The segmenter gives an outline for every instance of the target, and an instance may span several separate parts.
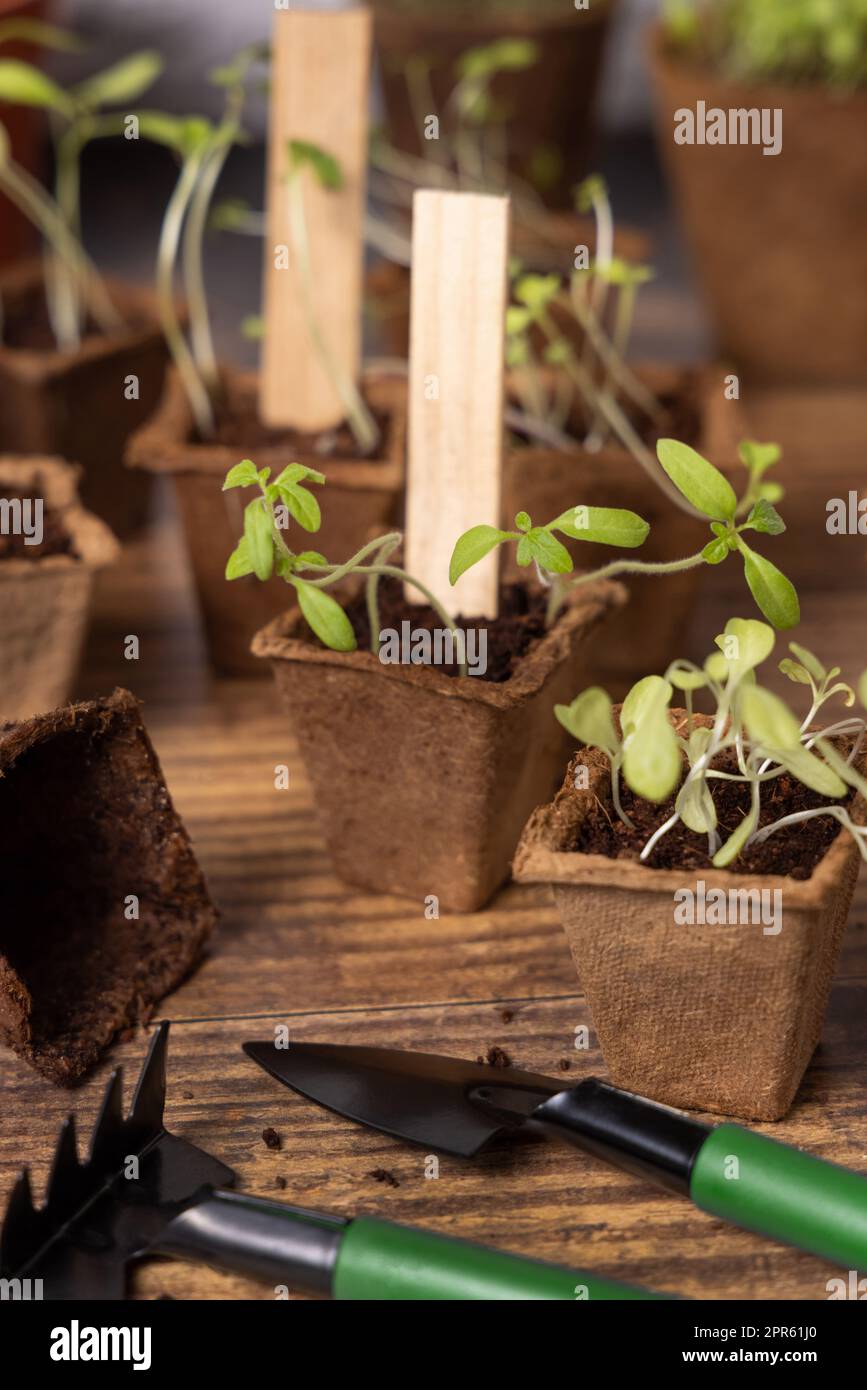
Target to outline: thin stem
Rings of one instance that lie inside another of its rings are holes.
[[[219,369],[211,329],[204,273],[204,240],[209,210],[215,189],[229,155],[230,141],[226,139],[204,156],[199,177],[191,194],[183,239],[182,263],[184,283],[189,311],[191,349],[203,381],[210,395],[214,394],[219,386]]]
[[[634,823],[623,808],[620,795],[619,774],[622,759],[620,754],[610,759],[612,801],[617,815],[628,828],[634,829]]]
[[[601,324],[579,292],[582,281],[578,275],[573,275],[568,301],[575,318],[591,341],[604,366],[609,370],[612,378],[627,395],[656,422],[661,422],[665,413],[653,394],[622,358],[618,357]],[[566,301],[561,295],[554,301],[565,305]]]
[[[46,269],[46,292],[51,320],[58,341],[73,348],[79,346],[81,331],[81,307],[77,281],[70,271],[64,259],[57,251],[53,251]],[[80,242],[80,160],[82,132],[77,123],[72,123],[56,141],[55,198],[59,212],[71,234]]]
[[[572,585],[578,586],[623,574],[665,575],[684,571],[698,566],[704,563],[702,555],[698,554],[684,559],[666,562],[645,562],[622,559],[610,563],[598,569],[589,571],[574,578]]]
[[[611,343],[615,356],[607,359],[601,389],[602,395],[612,396],[614,387],[613,361],[622,361],[625,356],[631,329],[635,303],[636,289],[632,283],[620,286],[617,297],[615,321]],[[605,438],[602,428],[601,410],[597,412],[584,446],[595,451],[604,444]]]
[[[185,159],[167,207],[161,230],[157,258],[156,286],[161,322],[166,340],[184,386],[200,433],[206,437],[213,433],[215,421],[209,393],[201,377],[195,360],[188,346],[177,313],[174,294],[174,272],[184,219],[200,173],[204,152],[199,151]]]
[[[853,822],[843,806],[828,806],[792,813],[757,831],[751,836],[747,843],[753,845],[764,842],[768,837],[787,826],[823,816],[830,816],[838,820],[852,835],[862,857],[867,861],[867,827],[860,826]]]

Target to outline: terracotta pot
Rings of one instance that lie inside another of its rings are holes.
[[[0,497],[8,487],[23,495],[43,498],[46,507],[58,513],[73,543],[75,555],[61,554],[32,559],[0,558],[0,605],[4,614],[0,635],[0,719],[21,719],[62,704],[69,695],[76,674],[86,630],[95,572],[116,561],[120,549],[108,526],[79,505],[76,487],[77,470],[57,459],[17,459],[0,456]]]
[[[385,0],[373,0],[375,35],[390,137],[398,148],[419,155],[423,136],[411,106],[404,71],[409,59],[423,55],[432,60],[431,80],[435,102],[435,113],[442,118],[454,81],[454,62],[468,49],[508,36],[532,39],[540,49],[538,61],[526,71],[499,74],[493,85],[494,97],[511,111],[506,130],[512,170],[526,179],[539,150],[558,150],[562,169],[544,194],[552,206],[570,205],[572,188],[587,170],[587,162],[595,135],[594,108],[608,26],[614,7],[613,0],[596,0],[586,12],[568,6],[531,3],[491,11],[469,5],[401,6]]]
[[[168,376],[162,401],[152,419],[130,441],[126,459],[131,468],[171,475],[181,512],[211,658],[219,672],[263,675],[263,667],[250,654],[250,644],[256,629],[290,606],[286,585],[276,579],[264,586],[252,576],[229,583],[225,578],[225,564],[243,531],[243,508],[250,495],[220,491],[226,472],[243,457],[252,456],[259,467],[271,466],[272,476],[295,460],[324,471],[328,483],[321,489],[322,529],[305,539],[305,548],[315,548],[337,563],[347,559],[378,530],[386,531],[396,519],[403,484],[406,429],[405,383],[374,377],[364,382],[365,399],[388,418],[380,459],[330,459],[317,453],[304,454],[280,444],[244,447],[199,442],[185,392],[175,371]],[[223,378],[229,401],[248,401],[257,395],[257,376],[226,370]]]
[[[746,85],[670,55],[658,30],[651,47],[659,146],[681,213],[700,283],[715,322],[721,351],[756,381],[862,380],[867,370],[867,298],[857,290],[867,281],[867,182],[864,177],[862,145],[867,119],[867,92],[839,98],[820,86]],[[682,107],[694,110],[699,99],[709,107],[782,109],[782,151],[768,158],[757,145],[675,145],[673,113]]]
[[[184,826],[175,810],[134,696],[118,689],[111,696],[78,704],[0,730],[0,1037],[35,1068],[58,1084],[71,1085],[90,1069],[119,1032],[148,1019],[156,1001],[179,984],[198,960],[218,918]]]
[[[654,562],[694,555],[710,537],[708,524],[678,509],[625,449],[612,442],[597,453],[568,454],[560,450],[532,445],[508,450],[504,461],[503,524],[512,527],[517,510],[527,510],[534,522],[545,523],[577,504],[633,509],[651,524],[650,536],[634,558]],[[664,668],[680,651],[687,623],[697,600],[701,579],[700,568],[660,578],[638,576],[628,583],[630,604],[607,624],[604,648],[590,654],[593,682],[604,686],[614,698],[621,698],[636,679]],[[704,370],[666,367],[642,367],[637,373],[659,398],[684,402],[683,413],[695,420],[695,437],[682,441],[691,444],[728,474],[737,472],[737,443],[745,434],[739,402],[726,400],[723,393],[724,367]],[[578,567],[603,565],[609,557],[604,548],[575,542],[565,542]]]
[[[13,160],[34,175],[40,164],[42,138],[46,132],[45,113],[33,107],[2,104],[0,108],[0,121],[9,139]],[[5,196],[0,195],[0,265],[8,263],[33,246],[37,236],[31,224]],[[47,7],[43,0],[0,0],[0,24],[21,20],[45,20]],[[12,59],[38,65],[44,53],[37,45],[16,39],[3,45],[2,56],[4,61]]]
[[[306,638],[298,612],[277,619],[255,637],[254,653],[270,660],[283,699],[301,739],[301,748],[335,869],[342,879],[370,889],[416,897],[438,896],[440,908],[467,913],[481,908],[508,875],[510,859],[530,807],[554,785],[563,756],[562,732],[551,714],[554,702],[573,698],[587,637],[599,621],[624,600],[620,585],[600,584],[575,593],[552,629],[520,662],[514,675],[501,685],[472,677],[451,677],[430,667],[382,664],[370,651],[337,654]]]
[[[550,883],[612,1082],[668,1105],[761,1120],[776,1120],[786,1114],[817,1045],[861,858],[851,838],[841,831],[807,881],[774,875],[749,877],[730,870],[668,870],[566,850],[596,799],[611,808],[608,762],[595,750],[583,749],[573,758],[555,801],[537,809],[528,820],[512,868],[517,881]],[[760,924],[679,926],[674,919],[674,893],[687,887],[695,891],[700,878],[708,891],[781,890],[783,918],[779,935],[765,934]],[[589,768],[589,787],[576,790],[573,777],[579,764]],[[863,823],[867,807],[859,796],[852,807],[855,819]],[[684,711],[672,711],[673,720],[684,720]]]
[[[76,351],[58,351],[55,347],[23,348],[0,344],[0,439],[6,453],[61,456],[82,466],[82,499],[121,536],[127,535],[145,519],[150,489],[147,478],[127,474],[121,464],[127,437],[147,418],[160,397],[167,355],[153,296],[148,290],[108,281],[110,294],[129,328],[115,337],[88,335]],[[0,272],[0,292],[7,324],[18,314],[25,315],[43,301],[42,263],[28,261]],[[125,393],[126,378],[132,374],[139,379],[139,399],[127,400]]]

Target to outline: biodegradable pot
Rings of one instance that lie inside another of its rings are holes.
[[[529,3],[487,10],[484,6],[446,4],[405,6],[389,0],[374,0],[374,31],[390,138],[397,147],[417,156],[422,153],[423,133],[413,110],[404,73],[409,61],[422,55],[430,60],[434,111],[442,120],[454,81],[454,64],[466,50],[506,37],[531,39],[539,48],[538,62],[525,71],[499,73],[492,86],[494,99],[508,108],[507,135],[512,170],[527,179],[535,155],[542,150],[557,149],[562,167],[544,195],[553,207],[570,205],[574,185],[586,171],[595,133],[594,112],[606,36],[615,0],[595,0],[586,12],[569,5]]]
[[[250,655],[250,642],[257,629],[291,605],[286,586],[278,580],[263,585],[252,576],[227,583],[225,564],[243,531],[243,508],[250,495],[220,491],[226,472],[243,457],[252,456],[259,467],[270,466],[273,477],[290,462],[299,461],[324,472],[328,483],[321,490],[322,530],[309,536],[297,530],[299,548],[316,549],[338,564],[347,559],[378,530],[386,531],[397,519],[403,483],[406,430],[405,383],[373,376],[364,381],[365,399],[388,418],[379,459],[329,459],[326,454],[299,452],[283,442],[245,447],[199,441],[186,395],[175,371],[168,374],[163,398],[154,416],[130,441],[126,460],[131,468],[166,474],[172,478],[184,526],[211,657],[216,669],[227,674],[263,674],[263,667]],[[226,370],[222,377],[229,402],[256,400],[257,376]]]
[[[430,667],[382,664],[369,650],[338,654],[309,639],[298,611],[279,617],[255,637],[254,652],[271,661],[277,684],[294,724],[335,869],[342,879],[370,889],[423,899],[434,893],[443,909],[468,912],[481,908],[508,875],[510,859],[529,809],[554,786],[563,758],[563,734],[551,712],[555,702],[572,699],[579,682],[584,643],[594,626],[625,599],[621,586],[603,583],[575,592],[551,630],[523,657],[511,679],[499,684],[472,677],[452,677]]]
[[[557,798],[533,812],[521,838],[512,870],[517,881],[550,883],[612,1082],[670,1106],[708,1111],[755,1120],[777,1120],[787,1113],[818,1042],[860,862],[857,846],[841,830],[807,881],[779,875],[745,876],[732,870],[653,870],[638,863],[566,850],[597,799],[612,812],[608,763],[597,750],[583,749],[571,762]],[[697,882],[725,890],[780,889],[784,922],[779,935],[764,935],[761,925],[678,925],[674,918],[674,893]],[[576,790],[573,777],[579,764],[589,768],[589,787]],[[867,805],[857,796],[852,813],[862,823]],[[672,711],[673,720],[685,720],[684,711]]]
[[[841,97],[820,86],[739,83],[668,52],[663,35],[657,29],[652,47],[658,144],[678,202],[701,286],[715,321],[721,350],[753,379],[790,383],[800,380],[862,380],[867,372],[867,299],[860,289],[867,280],[867,187],[863,165],[863,133],[867,125],[867,92]],[[699,99],[709,108],[779,108],[783,111],[781,153],[765,157],[759,145],[675,145],[674,112],[683,107],[695,111]]]
[[[11,454],[58,455],[82,466],[81,498],[121,536],[127,535],[145,520],[150,492],[149,479],[128,474],[121,465],[127,438],[150,414],[161,395],[166,360],[166,351],[153,296],[148,290],[108,281],[110,295],[128,327],[113,337],[89,333],[76,351],[58,351],[50,338],[33,346],[0,345],[0,437],[4,451]],[[0,294],[7,326],[39,313],[44,306],[42,263],[29,261],[0,272]],[[126,399],[126,378],[138,377],[138,400]]]
[[[112,695],[0,728],[0,1038],[44,1075],[60,1085],[72,1085],[92,1067],[119,1032],[149,1018],[156,1001],[179,984],[197,962],[218,918],[185,828],[175,810],[134,696],[118,689]]]
[[[75,552],[30,558],[0,558],[0,604],[4,615],[0,634],[0,720],[23,719],[66,701],[76,674],[86,630],[95,573],[116,561],[120,549],[108,526],[79,505],[76,488],[77,469],[56,459],[19,459],[0,457],[0,498],[7,487],[25,496],[42,497],[46,508],[58,514]]]
[[[570,454],[547,446],[529,445],[508,450],[504,461],[503,524],[512,527],[517,511],[526,509],[535,523],[546,523],[577,504],[633,509],[652,527],[645,545],[633,553],[635,559],[657,563],[694,554],[710,539],[708,524],[678,509],[622,446],[611,442],[598,452]],[[621,698],[637,678],[661,669],[678,654],[700,587],[701,567],[662,577],[636,576],[628,581],[630,604],[605,627],[605,643],[589,657],[593,683],[602,684],[614,698]],[[674,402],[676,412],[694,421],[694,438],[685,439],[728,474],[743,472],[737,462],[737,444],[745,432],[739,402],[726,400],[723,393],[724,367],[710,369],[643,367],[637,373],[658,397]],[[604,548],[565,540],[577,566],[599,566],[610,557]]]

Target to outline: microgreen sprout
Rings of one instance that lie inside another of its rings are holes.
[[[760,611],[778,630],[793,627],[800,619],[798,595],[788,577],[744,540],[745,531],[772,536],[786,530],[782,518],[762,491],[761,464],[768,466],[768,451],[777,447],[744,442],[741,452],[753,461],[749,484],[757,495],[744,520],[738,521],[739,500],[725,476],[694,450],[674,440],[658,440],[657,458],[673,488],[710,524],[711,540],[695,555],[669,561],[651,562],[622,558],[573,578],[571,585],[584,584],[603,578],[633,575],[669,575],[706,564],[719,565],[732,553],[740,554],[748,587]],[[557,531],[571,538],[631,549],[642,545],[650,528],[636,513],[624,510],[576,506],[542,527],[534,526],[524,511],[516,516],[517,531],[506,531],[488,526],[475,526],[459,538],[451,560],[450,577],[452,583],[500,543],[518,540],[517,561],[523,566],[535,561],[539,580],[550,589],[549,621],[553,620],[569,586],[562,579],[574,569],[570,554],[551,532]]]
[[[390,578],[415,587],[437,614],[444,628],[452,633],[461,657],[458,674],[467,675],[462,634],[432,591],[390,560],[403,543],[401,532],[392,532],[368,542],[343,564],[332,564],[317,550],[292,550],[284,535],[291,519],[308,535],[320,530],[322,510],[310,484],[324,485],[325,475],[301,463],[291,463],[272,480],[270,468],[258,469],[253,461],[246,458],[227,472],[222,491],[255,486],[259,492],[244,508],[244,533],[228,560],[225,573],[227,581],[253,574],[263,583],[275,575],[294,588],[301,612],[318,639],[332,650],[347,652],[356,650],[357,642],[350,620],[338,602],[326,590],[357,575],[364,579],[372,651],[376,653],[380,630],[378,594],[380,580]]]
[[[862,716],[837,718],[817,729],[815,722],[826,703],[838,695],[849,709],[855,702],[855,691],[840,680],[837,666],[827,670],[813,654],[795,642],[788,645],[792,655],[779,662],[779,670],[796,684],[810,687],[809,709],[800,719],[784,700],[757,682],[756,671],[772,654],[776,637],[771,627],[757,620],[734,618],[716,639],[716,649],[701,666],[684,660],[673,661],[663,677],[647,676],[631,689],[621,708],[619,734],[616,729],[612,701],[598,686],[586,690],[569,705],[555,706],[556,719],[579,741],[600,750],[610,760],[613,808],[626,825],[632,825],[621,804],[620,779],[641,799],[662,804],[677,790],[673,813],[650,835],[639,856],[644,861],[677,822],[707,837],[709,857],[716,868],[728,867],[746,850],[791,825],[825,816],[835,818],[853,837],[863,858],[867,859],[867,826],[855,824],[843,799],[854,789],[867,797],[867,781],[857,767],[867,724]],[[835,802],[796,812],[760,826],[763,790],[784,773],[814,792]],[[749,787],[749,810],[724,841],[721,835],[712,789],[721,779]],[[710,723],[696,719],[692,702],[697,691],[705,691],[714,706]],[[683,699],[688,716],[676,730],[667,713],[675,689]],[[729,750],[738,771],[720,769],[720,756]],[[867,704],[867,672],[858,683],[862,702]]]

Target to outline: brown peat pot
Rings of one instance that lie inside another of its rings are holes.
[[[118,689],[111,696],[78,704],[0,730],[0,1038],[56,1084],[72,1085],[93,1066],[118,1033],[148,1019],[156,1002],[181,982],[197,962],[218,918],[186,831],[175,810],[134,696]]]
[[[860,862],[857,846],[842,829],[807,879],[797,880],[787,875],[744,875],[733,870],[649,868],[637,862],[568,849],[596,803],[612,814],[608,763],[597,750],[583,749],[573,758],[555,801],[538,808],[529,819],[514,859],[513,874],[518,882],[550,884],[612,1082],[668,1105],[758,1120],[777,1120],[787,1113],[818,1042]],[[696,891],[700,879],[709,891],[781,893],[782,929],[766,935],[761,923],[686,925],[675,922],[675,893],[686,888]],[[867,806],[856,796],[851,814],[863,824]],[[575,788],[577,768],[588,767],[588,788]],[[684,711],[671,711],[674,721],[685,721]]]
[[[595,0],[586,11],[567,5],[531,0],[521,5],[488,7],[446,3],[407,6],[387,0],[373,0],[375,32],[389,134],[396,147],[415,155],[422,154],[423,137],[404,74],[409,61],[422,56],[430,61],[434,110],[422,114],[438,114],[442,120],[455,79],[454,64],[466,50],[505,38],[531,39],[539,48],[537,63],[523,71],[498,73],[492,88],[494,99],[508,110],[507,135],[510,168],[527,179],[540,152],[557,152],[560,166],[544,195],[553,206],[569,205],[573,186],[587,170],[587,162],[595,133],[594,111],[606,37],[615,0]]]
[[[534,444],[511,447],[505,455],[503,487],[503,525],[512,526],[517,512],[525,509],[535,523],[546,523],[575,505],[602,506],[634,510],[651,524],[650,535],[633,558],[649,562],[668,561],[696,553],[709,539],[708,523],[681,511],[649,477],[626,449],[611,441],[597,453],[571,452]],[[615,699],[623,696],[634,681],[649,672],[659,671],[679,653],[701,586],[701,567],[678,574],[626,579],[631,602],[605,626],[605,643],[588,654],[593,682],[604,686]],[[737,444],[746,432],[739,402],[724,397],[725,368],[692,369],[659,366],[640,368],[637,373],[663,404],[672,420],[661,430],[695,447],[731,478],[735,487],[747,475],[737,462]],[[604,548],[565,540],[577,567],[599,566],[610,557]]]
[[[800,380],[862,380],[867,373],[867,297],[858,290],[867,282],[867,181],[864,176],[863,142],[867,121],[867,92],[838,96],[819,85],[793,86],[737,82],[669,52],[659,29],[651,45],[659,149],[678,203],[701,287],[715,321],[721,351],[754,380],[790,383]],[[674,144],[674,113],[683,107],[695,111],[699,99],[709,108],[782,110],[781,152],[767,157],[756,144]]]
[[[300,544],[301,529],[295,532],[300,548],[313,548],[338,564],[347,559],[377,531],[385,531],[397,520],[403,484],[406,431],[406,387],[401,381],[370,377],[364,381],[364,397],[383,423],[382,449],[379,458],[330,457],[311,448],[309,440],[296,447],[288,432],[264,432],[257,418],[257,375],[226,370],[222,376],[228,414],[256,420],[255,433],[245,444],[241,426],[238,443],[199,440],[187,398],[176,372],[169,372],[163,397],[153,418],[130,440],[126,462],[132,468],[171,476],[182,518],[211,658],[216,669],[227,674],[263,674],[263,668],[249,652],[255,630],[287,608],[286,586],[278,580],[264,586],[252,576],[227,583],[225,565],[243,532],[243,509],[251,493],[220,490],[228,469],[245,457],[253,457],[258,467],[271,467],[273,477],[290,462],[301,462],[322,471],[328,480],[323,488],[315,487],[323,511],[323,527]]]
[[[0,535],[0,604],[3,616],[0,625],[0,720],[22,719],[65,702],[76,674],[86,630],[95,572],[114,563],[121,551],[112,533],[102,521],[81,507],[76,490],[77,469],[57,459],[20,459],[0,457],[0,498],[42,499],[44,506],[44,540],[42,546],[9,545],[11,537]]]
[[[0,446],[6,454],[58,455],[83,467],[81,491],[83,500],[123,538],[145,520],[150,492],[149,479],[132,476],[122,468],[127,437],[148,417],[161,395],[167,355],[152,293],[145,289],[109,281],[108,290],[127,327],[116,335],[87,334],[76,351],[58,351],[47,324],[41,262],[28,261],[0,271],[0,298],[3,302],[5,326],[0,352]],[[138,378],[138,399],[127,399],[127,377]]]
[[[529,811],[555,785],[563,760],[563,738],[552,712],[553,704],[574,697],[590,632],[626,597],[619,584],[599,583],[574,592],[552,628],[520,659],[510,679],[498,684],[476,677],[452,677],[430,666],[384,665],[370,650],[338,654],[311,640],[298,611],[279,617],[255,637],[255,655],[270,660],[278,686],[297,734],[334,867],[343,880],[374,890],[424,899],[433,894],[447,911],[470,912],[482,907],[508,875],[510,859]]]

